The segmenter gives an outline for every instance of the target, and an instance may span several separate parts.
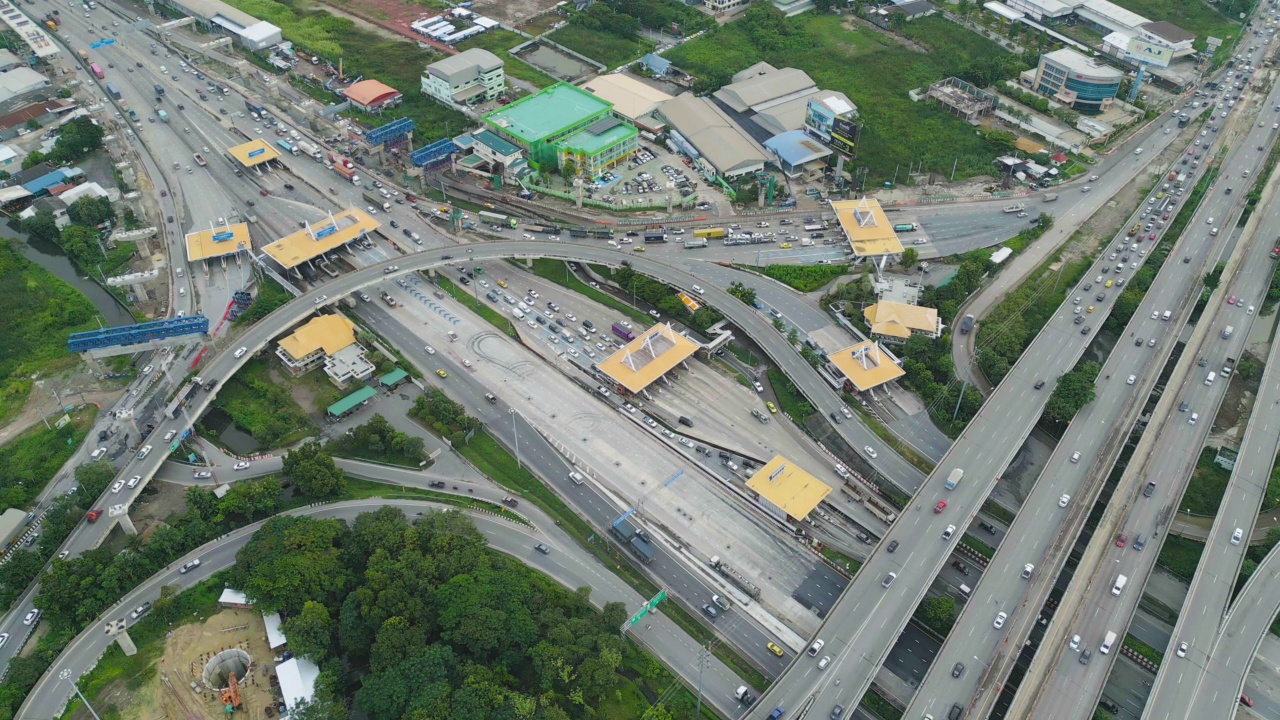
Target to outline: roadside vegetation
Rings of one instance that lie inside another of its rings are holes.
[[[69,333],[97,328],[94,318],[96,310],[87,297],[44,269],[25,259],[12,240],[0,239],[0,304],[4,309],[5,322],[0,322],[0,426],[8,423],[21,411],[31,393],[34,376],[74,365],[78,360],[67,352],[66,342]]]
[[[382,414],[374,414],[369,421],[330,441],[324,448],[327,454],[348,458],[365,460],[417,469],[426,459],[423,439],[395,429]]]
[[[744,266],[744,269],[757,272],[782,283],[800,292],[812,292],[820,289],[850,271],[847,264],[818,265],[795,265],[775,264],[762,267]]]
[[[1204,543],[1169,534],[1161,545],[1157,563],[1184,581],[1189,582],[1194,578],[1195,572],[1205,547]]]
[[[1044,419],[1056,424],[1064,426],[1083,408],[1096,398],[1096,379],[1101,369],[1099,363],[1091,361],[1084,361],[1056,380],[1056,384],[1043,412]]]
[[[655,43],[641,34],[642,28],[664,33],[685,36],[716,26],[714,19],[676,0],[602,0],[588,6],[585,11],[573,13],[567,25],[546,36],[551,40],[605,65],[606,70],[620,67],[654,49]]]
[[[255,281],[257,288],[257,293],[250,305],[232,322],[233,326],[248,326],[265,317],[275,310],[293,300],[294,296],[271,277],[261,272],[255,272]]]
[[[74,454],[84,440],[98,413],[95,405],[85,405],[70,414],[71,421],[62,427],[46,427],[44,423],[39,423],[0,448],[0,508],[25,508],[39,496],[64,463]],[[48,420],[55,421],[62,416],[60,412]]]
[[[1200,452],[1196,465],[1179,506],[1180,511],[1195,515],[1211,517],[1216,515],[1225,494],[1231,475],[1230,471],[1216,464],[1214,460],[1217,454],[1217,448],[1207,447]]]
[[[914,611],[914,618],[919,622],[942,637],[946,637],[950,632],[957,618],[958,613],[955,599],[948,595],[940,595],[923,599]]]
[[[793,67],[806,71],[819,87],[841,91],[864,110],[858,165],[868,167],[868,186],[892,180],[905,181],[906,175],[897,171],[910,165],[950,176],[954,165],[956,179],[989,174],[994,156],[1013,149],[1014,135],[1005,131],[979,131],[931,102],[912,102],[907,92],[954,75],[985,87],[1034,65],[1036,61],[1017,57],[996,44],[941,17],[931,16],[909,22],[899,31],[928,52],[916,52],[884,33],[840,15],[808,13],[788,18],[769,3],[751,5],[741,18],[667,51],[664,56],[696,78],[695,91],[711,92],[729,83],[733,74],[763,59],[778,68]]]
[[[579,703],[586,703],[604,717],[637,719],[656,710],[663,717],[694,717],[694,699],[686,693],[667,695],[677,682],[662,666],[617,632],[630,611],[620,603],[608,603],[600,613],[582,595],[568,590],[515,559],[493,551],[468,517],[453,511],[431,512],[411,522],[399,509],[385,508],[358,516],[350,526],[338,520],[289,517],[271,518],[239,553],[228,579],[253,597],[258,608],[282,612],[291,650],[321,666],[319,703],[340,703],[350,698],[358,711],[373,718],[407,717],[415,707],[461,708],[486,717],[512,716],[518,707],[542,707],[564,718],[580,716]],[[359,676],[344,669],[353,665],[368,669]],[[484,672],[491,667],[507,667],[503,673]],[[404,604],[403,598],[419,598],[420,602]]]
[[[256,358],[249,362],[221,387],[214,402],[214,407],[221,409],[230,417],[237,427],[249,434],[264,448],[284,447],[314,432],[315,426],[305,412],[291,396],[288,383],[283,383],[273,374],[284,371],[274,367],[270,359]],[[205,432],[206,435],[215,436],[216,433]]]
[[[569,270],[567,262],[551,259],[540,258],[533,261],[532,272],[540,277],[563,286],[576,293],[581,294],[598,303],[621,313],[630,319],[644,323],[651,319],[645,313],[609,294],[580,280],[574,273]],[[613,269],[605,266],[592,266],[595,271],[603,276],[611,276]]]

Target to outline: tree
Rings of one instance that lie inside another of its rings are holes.
[[[754,288],[745,286],[744,284],[738,281],[733,281],[727,289],[728,293],[745,303],[754,306],[757,300],[757,292]]]
[[[81,225],[96,227],[116,218],[115,212],[109,199],[105,197],[82,197],[68,207],[68,215],[72,222]]]
[[[1045,408],[1044,417],[1059,424],[1068,422],[1086,405],[1092,402],[1096,397],[1095,381],[1101,367],[1095,362],[1085,362],[1059,378],[1056,386]]]
[[[901,261],[901,265],[904,269],[913,270],[916,266],[919,260],[919,252],[914,248],[907,248],[903,250]]]
[[[290,617],[282,624],[282,630],[289,640],[289,647],[295,654],[303,656],[315,662],[319,662],[329,655],[335,624],[330,615],[328,610],[323,604],[313,601],[306,601],[298,615]]]
[[[47,210],[39,210],[31,217],[22,222],[22,230],[35,239],[51,242],[59,242],[61,231],[57,226],[53,214]]]
[[[283,471],[294,483],[304,496],[315,498],[327,497],[345,492],[346,484],[345,476],[317,441],[310,441],[291,451],[283,459]]]
[[[1054,217],[1050,214],[1042,211],[1037,217],[1037,227],[1041,232],[1042,234],[1054,226]]]
[[[925,599],[919,604],[915,616],[924,624],[940,634],[945,635],[950,631],[956,617],[956,604],[954,598],[945,595]]]

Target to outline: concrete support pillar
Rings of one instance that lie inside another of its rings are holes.
[[[131,287],[136,296],[140,298],[147,298],[147,291],[144,284],[140,283],[134,283]]]
[[[132,537],[137,535],[136,527],[131,520],[127,513],[123,513],[116,518],[122,530],[128,535]]]
[[[765,203],[765,188],[764,183],[760,183],[759,186],[757,203],[758,207],[764,208]]]
[[[126,656],[133,656],[137,654],[137,646],[126,631],[115,636],[115,641],[120,647]]]

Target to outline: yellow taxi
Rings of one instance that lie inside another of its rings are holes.
[[[632,248],[632,251],[637,253],[641,253],[645,252],[645,248],[642,246],[637,245]]]
[[[503,288],[507,288],[509,286],[508,285],[507,281],[503,279],[500,279],[496,281],[497,285]]]
[[[766,401],[766,405],[768,409],[771,413],[777,413],[777,409],[772,401]]]
[[[1106,288],[1111,288],[1114,284],[1114,280],[1108,280],[1104,283]]]
[[[448,376],[447,372],[443,369],[437,369],[436,373],[439,377],[443,378],[447,378]]]
[[[767,643],[767,648],[774,654],[779,657],[782,657],[784,653],[782,649],[775,643],[771,641]]]
[[[781,243],[780,248],[783,249],[790,249],[794,246],[789,242],[783,242],[785,243]]]
[[[1093,313],[1095,310],[1095,306],[1092,305],[1088,306],[1087,311],[1089,313]]]

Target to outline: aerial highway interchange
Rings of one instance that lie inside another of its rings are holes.
[[[1241,356],[1252,326],[1276,266],[1269,256],[1280,220],[1280,203],[1263,203],[1243,228],[1235,222],[1276,138],[1280,90],[1268,85],[1216,121],[1227,129],[1200,146],[1199,132],[1180,132],[1171,113],[1154,119],[1097,165],[1092,194],[1064,185],[1049,243],[1064,239],[1167,148],[1205,153],[1186,188],[1194,187],[1218,152],[1216,175],[1180,238],[1129,236],[1129,226],[1148,222],[1158,184],[1097,257],[1095,265],[952,444],[928,455],[936,468],[927,474],[895,452],[854,412],[830,427],[871,472],[913,496],[888,524],[855,503],[830,500],[846,517],[822,529],[845,541],[866,530],[863,564],[851,580],[825,570],[768,523],[750,519],[741,534],[782,549],[748,551],[764,600],[755,603],[706,567],[716,548],[667,540],[648,569],[695,614],[715,596],[728,595],[732,611],[708,623],[772,682],[751,704],[734,697],[742,682],[726,664],[699,658],[698,643],[661,615],[639,639],[691,684],[700,676],[707,702],[725,717],[767,718],[779,710],[826,718],[837,706],[852,714],[908,628],[913,611],[952,561],[962,538],[1039,419],[1057,378],[1069,372],[1093,345],[1118,294],[1111,281],[1134,276],[1157,240],[1174,245],[1153,285],[1103,363],[1095,399],[1075,417],[1012,524],[1000,529],[998,549],[972,585],[953,629],[931,658],[912,696],[900,698],[911,718],[987,717],[999,708],[1010,717],[1092,718],[1119,652],[1099,649],[1111,631],[1123,638],[1187,480],[1229,386],[1223,361]],[[354,270],[305,285],[252,251],[225,262],[187,262],[183,232],[253,213],[262,232],[279,237],[345,206],[363,206],[359,188],[338,184],[322,165],[299,160],[271,173],[187,172],[193,153],[213,153],[256,136],[235,95],[204,101],[177,83],[188,109],[172,123],[125,123],[133,152],[154,184],[174,286],[169,312],[220,314],[258,265],[290,286],[297,298],[242,332],[223,329],[211,338],[198,368],[201,378],[223,383],[291,328],[343,298],[385,289],[409,297],[434,272],[483,265],[492,280],[504,261],[544,258],[636,271],[701,297],[762,350],[824,418],[848,411],[844,399],[773,326],[776,317],[805,334],[830,322],[807,298],[775,283],[758,283],[759,310],[735,299],[726,288],[746,275],[728,264],[752,262],[756,252],[725,247],[695,258],[674,244],[636,253],[584,239],[471,239],[429,223],[403,204],[377,215],[423,233],[423,244],[387,240],[343,250]],[[457,325],[462,350],[447,349],[446,324],[419,308],[398,313],[373,302],[355,311],[423,370],[485,423],[595,526],[603,530],[644,491],[620,497],[604,455],[648,456],[654,483],[685,467],[700,484],[734,480],[720,468],[628,415],[622,397],[595,395],[582,370],[541,328],[520,329],[529,351],[469,316]],[[1231,717],[1258,644],[1275,616],[1277,573],[1270,558],[1232,602],[1238,572],[1252,529],[1280,439],[1275,419],[1280,384],[1268,361],[1231,483],[1149,697],[1130,711],[1148,718]],[[567,587],[592,586],[596,603],[619,598],[631,608],[644,601],[533,508],[527,526],[478,519],[493,547],[545,571]],[[158,418],[153,437],[190,428],[217,396],[202,390],[174,418],[161,411],[180,386],[197,348],[155,359],[162,370],[140,379],[115,409]],[[996,244],[1022,226],[987,202],[921,209],[917,221],[939,228],[927,251],[940,256]],[[172,51],[148,20],[135,20],[104,4],[129,32],[111,51],[117,67],[137,66],[112,76],[128,96],[146,99],[156,81],[168,82],[153,49]],[[547,391],[580,396],[565,413],[609,411],[610,427],[623,427],[627,438],[569,438],[522,380],[510,367],[537,359],[556,369]],[[124,420],[103,414],[93,431],[108,430],[119,477],[141,480],[102,499],[101,507],[133,505],[153,482],[190,474],[163,452],[141,453],[119,439]],[[55,718],[71,692],[60,678],[83,675],[109,643],[95,622],[66,649],[29,696],[22,717]],[[119,607],[157,597],[162,584],[190,585],[231,564],[254,528],[247,527],[192,554],[203,565],[190,575],[171,568],[131,592]],[[1092,532],[1081,562],[1052,614],[1043,608],[1133,428],[1146,430]],[[723,420],[726,437],[743,440],[729,461],[768,460],[767,449],[825,457],[803,434],[772,440]],[[61,548],[72,556],[101,545],[115,526],[115,512],[78,526]],[[25,640],[34,587],[0,620],[0,632]],[[1204,274],[1225,262],[1223,280],[1194,324],[1188,324]],[[654,495],[645,506],[654,524],[668,529],[680,496]],[[403,485],[419,484],[413,473],[350,465],[351,474]],[[362,501],[297,511],[349,519],[382,501]],[[68,44],[87,39],[96,20],[69,13],[61,34]],[[792,599],[806,587],[831,596],[805,615]],[[595,463],[601,478],[578,489],[568,478],[575,468]],[[503,373],[471,372],[471,357],[504,358]],[[67,491],[75,481],[65,470],[47,487],[42,503]],[[466,484],[458,492],[500,502],[500,487]],[[246,478],[279,470],[279,459],[255,461]],[[678,433],[674,414],[656,400],[651,412]],[[575,298],[560,300],[586,317],[601,308]],[[1032,669],[1013,689],[1005,684],[1018,661]],[[784,558],[789,565],[762,579],[769,558]],[[830,462],[808,470],[835,484]],[[0,648],[0,663],[23,649],[17,641]],[[540,540],[554,545],[552,556],[530,551]],[[715,537],[691,523],[687,538]],[[1075,308],[1096,305],[1082,324]],[[761,400],[743,389],[742,408]],[[92,442],[68,466],[87,461]],[[114,112],[99,88],[103,114]],[[1269,42],[1248,59],[1259,64]],[[385,501],[418,513],[409,501]],[[539,282],[520,274],[522,288]]]

